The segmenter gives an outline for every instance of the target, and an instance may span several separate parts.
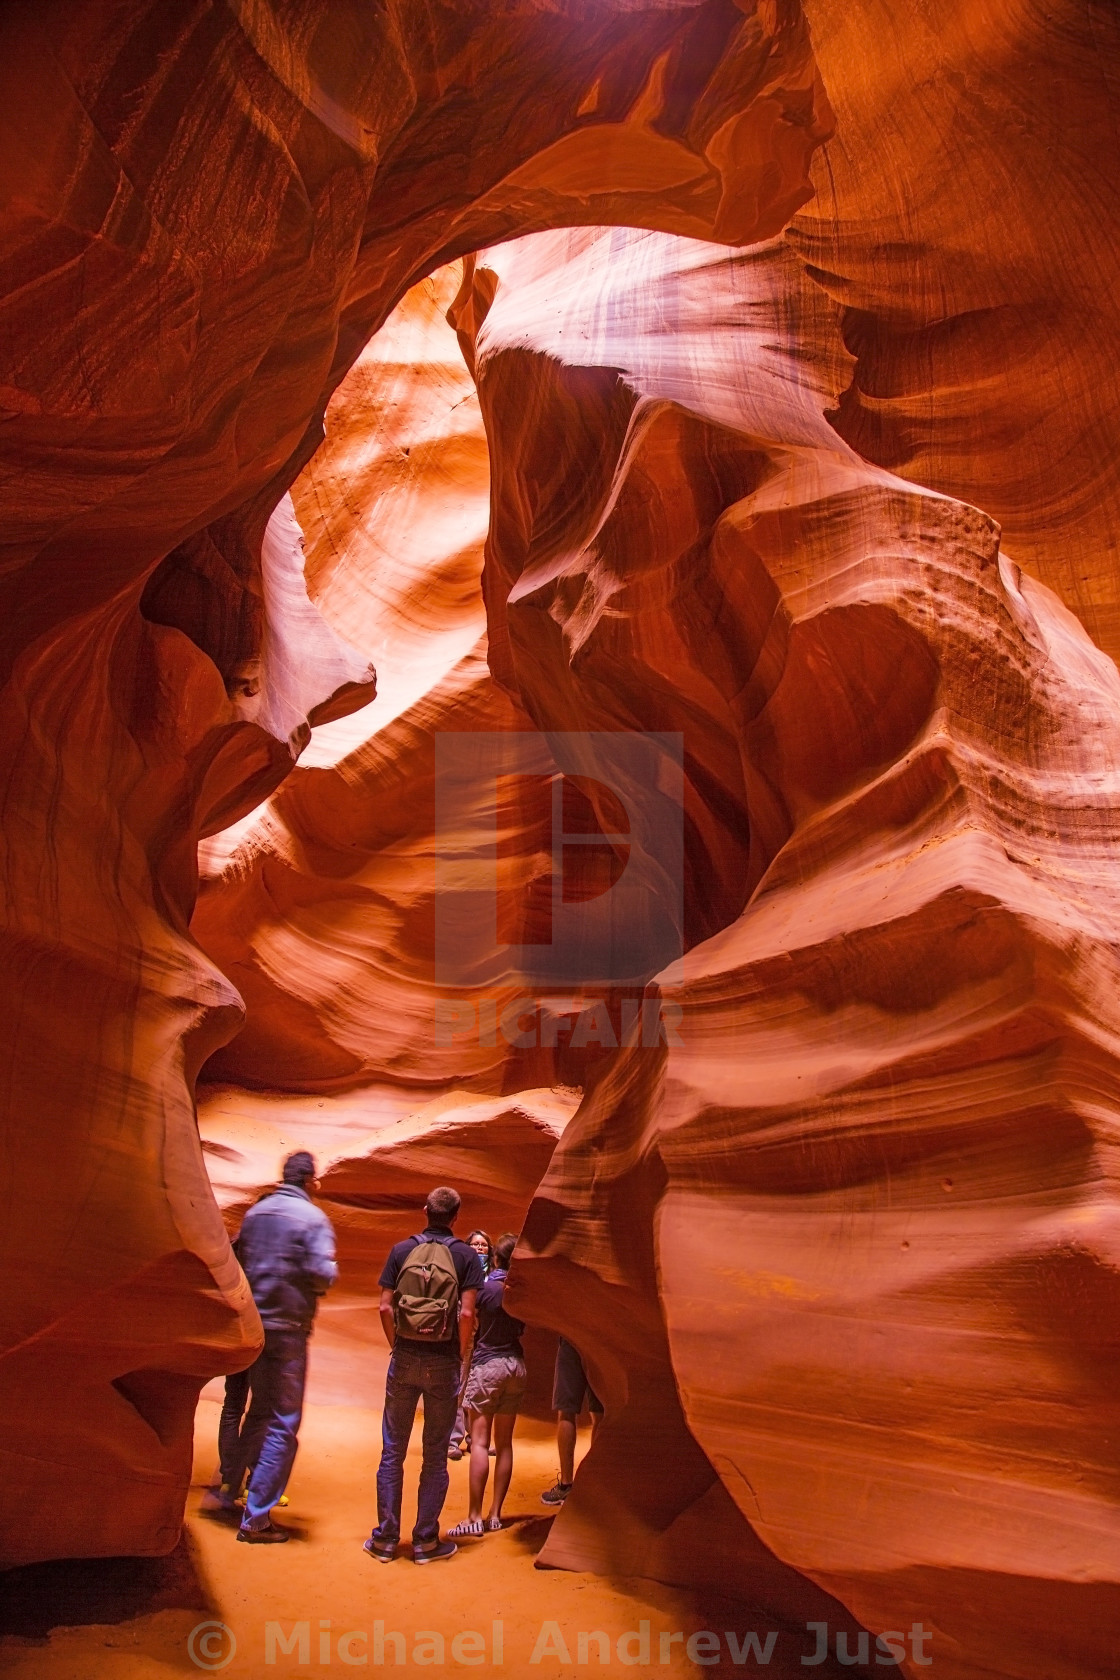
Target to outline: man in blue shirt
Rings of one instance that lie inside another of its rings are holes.
[[[439,1521],[449,1484],[447,1452],[461,1390],[460,1373],[469,1363],[475,1325],[476,1298],[484,1280],[480,1259],[470,1245],[455,1238],[451,1229],[461,1207],[458,1192],[442,1186],[430,1192],[425,1205],[427,1224],[423,1232],[395,1244],[381,1274],[380,1320],[392,1353],[387,1375],[383,1423],[383,1449],[377,1475],[378,1523],[363,1548],[378,1561],[392,1562],[399,1541],[405,1458],[419,1400],[424,1400],[423,1455],[413,1539],[413,1561],[422,1564],[451,1557],[458,1550],[454,1542],[439,1539]],[[446,1257],[431,1252],[433,1243],[446,1251]],[[423,1245],[425,1256],[413,1256]]]
[[[307,1187],[315,1183],[315,1163],[308,1151],[296,1151],[284,1163],[282,1184],[246,1212],[236,1247],[264,1327],[265,1346],[249,1373],[252,1398],[230,1474],[231,1483],[239,1483],[247,1465],[253,1464],[238,1540],[250,1543],[276,1543],[289,1540],[289,1531],[272,1523],[270,1514],[283,1495],[296,1454],[306,1375],[307,1343],[319,1299],[338,1277],[333,1229],[327,1216],[312,1204]]]

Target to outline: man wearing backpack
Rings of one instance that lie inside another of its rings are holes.
[[[377,1475],[378,1523],[363,1549],[380,1562],[392,1562],[399,1541],[405,1457],[419,1399],[424,1401],[423,1456],[413,1537],[413,1561],[420,1565],[454,1556],[456,1543],[439,1539],[439,1521],[449,1484],[447,1451],[460,1397],[462,1371],[468,1370],[474,1333],[476,1297],[485,1277],[476,1251],[453,1236],[452,1228],[461,1206],[458,1192],[445,1186],[431,1191],[425,1204],[426,1228],[392,1247],[381,1276],[381,1325],[392,1352],[387,1376],[383,1422],[383,1449]]]

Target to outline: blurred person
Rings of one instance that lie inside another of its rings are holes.
[[[247,1210],[237,1242],[238,1255],[264,1326],[265,1346],[247,1374],[252,1398],[231,1462],[225,1468],[234,1499],[248,1466],[253,1465],[237,1539],[254,1544],[281,1543],[291,1538],[288,1530],[271,1522],[271,1513],[283,1497],[297,1451],[307,1367],[307,1346],[319,1300],[338,1278],[333,1227],[326,1215],[311,1202],[310,1188],[316,1184],[315,1162],[309,1152],[300,1149],[286,1157],[280,1186]]]
[[[251,1386],[251,1367],[225,1376],[223,1402],[219,1420],[218,1435],[219,1464],[202,1503],[203,1510],[230,1509],[231,1503],[244,1504],[245,1471],[240,1456],[240,1434],[250,1398]],[[239,1238],[230,1243],[235,1257],[240,1261]],[[257,1200],[272,1194],[275,1187],[270,1185]],[[233,1485],[234,1465],[239,1469],[237,1486]],[[289,1503],[284,1494],[278,1502],[281,1507]]]

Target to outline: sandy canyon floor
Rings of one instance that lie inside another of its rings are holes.
[[[694,1676],[709,1669],[759,1673],[760,1664],[743,1646],[752,1631],[771,1658],[760,1670],[775,1680],[806,1674],[800,1659],[816,1650],[816,1637],[750,1607],[748,1581],[741,1601],[680,1591],[649,1581],[536,1569],[535,1560],[553,1518],[539,1498],[556,1473],[555,1433],[546,1422],[519,1420],[514,1474],[503,1533],[463,1542],[458,1556],[437,1568],[417,1571],[404,1546],[392,1567],[373,1563],[360,1547],[373,1522],[380,1427],[386,1351],[367,1344],[356,1362],[351,1337],[338,1334],[329,1315],[312,1345],[308,1399],[288,1509],[278,1514],[294,1535],[287,1547],[252,1548],[236,1543],[234,1527],[199,1510],[212,1467],[222,1385],[209,1384],[198,1407],[194,1477],[183,1539],[173,1557],[157,1560],[87,1560],[34,1566],[0,1577],[0,1670],[12,1680],[166,1680],[167,1676],[220,1672],[230,1680],[299,1680],[377,1668],[376,1623],[383,1623],[385,1670],[397,1667],[393,1631],[403,1635],[404,1670],[439,1675],[474,1672],[573,1680],[609,1668]],[[449,1526],[467,1513],[467,1463],[455,1463],[443,1520]],[[405,1481],[405,1525],[411,1521],[419,1463],[419,1423]],[[718,1636],[719,1655],[714,1664],[703,1639],[688,1654],[686,1640],[706,1631]],[[299,1622],[309,1623],[305,1650],[289,1638]],[[853,1672],[827,1662],[808,1671],[824,1676]],[[733,1662],[726,1632],[731,1631],[743,1661]],[[648,1665],[639,1637],[648,1622]],[[494,1623],[501,1623],[501,1650],[494,1650]],[[453,1645],[456,1634],[481,1635]]]

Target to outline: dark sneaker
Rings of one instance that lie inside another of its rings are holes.
[[[434,1547],[421,1550],[413,1546],[413,1561],[417,1564],[426,1564],[436,1561],[442,1561],[448,1559],[457,1553],[458,1547],[454,1542],[445,1539],[438,1541]]]
[[[556,1506],[562,1505],[571,1491],[573,1484],[562,1482],[558,1477],[554,1485],[540,1496],[541,1502],[547,1505]]]
[[[240,1527],[237,1534],[238,1541],[253,1544],[275,1544],[287,1542],[291,1538],[289,1530],[271,1523],[259,1528]]]
[[[374,1559],[382,1563],[390,1563],[395,1560],[396,1550],[396,1545],[386,1546],[376,1544],[371,1536],[363,1544],[363,1550]]]

